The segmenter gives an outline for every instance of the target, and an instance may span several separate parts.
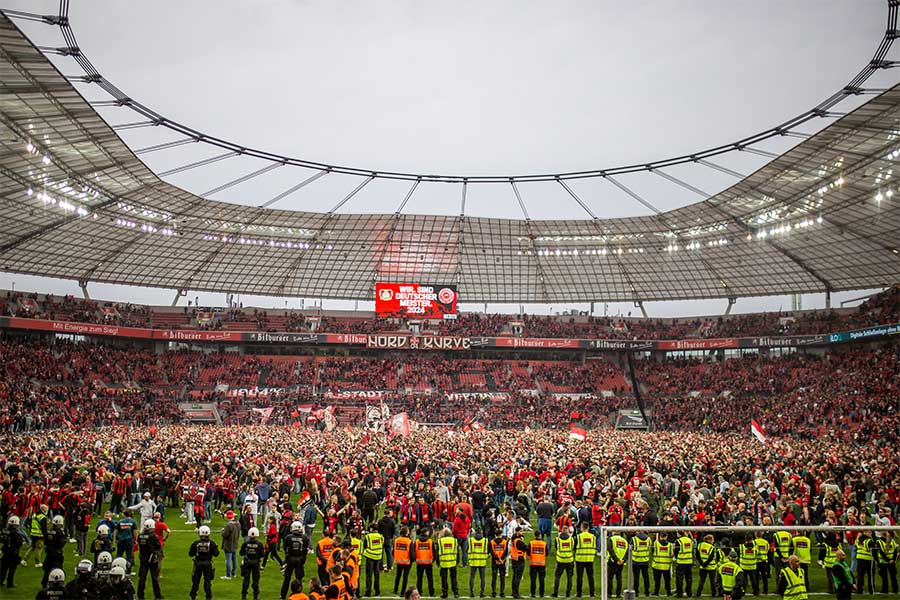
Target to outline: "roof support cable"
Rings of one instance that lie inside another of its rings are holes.
[[[661,170],[653,169],[651,172],[679,186],[705,198],[711,197],[709,196],[711,195],[684,181]]]
[[[255,171],[242,176],[203,193],[202,196],[207,197],[230,188],[244,182],[277,168],[283,166],[283,163],[272,163],[264,167]]]
[[[517,186],[514,180],[511,178],[509,182],[513,190],[519,205],[522,212],[525,217],[526,221],[530,222],[531,219]]]
[[[157,121],[151,120],[147,120],[145,121],[141,121],[128,123],[124,123],[116,125],[111,126],[113,130],[118,131],[141,128],[151,126],[155,126],[159,124]]]
[[[406,205],[421,182],[421,179],[417,179],[412,185],[394,214],[397,215],[401,214],[404,209]]]
[[[754,148],[746,147],[738,147],[738,150],[747,152],[768,158],[773,159],[778,157],[778,155],[774,153]]]
[[[466,204],[467,196],[467,187],[468,183],[465,179],[462,184],[461,202],[460,213],[461,217],[465,215]]]
[[[58,25],[58,16],[54,15],[43,15],[10,9],[2,9],[2,12],[5,16],[20,19],[27,21],[37,22],[49,25]]]
[[[612,176],[608,175],[604,178],[634,199],[646,208],[648,208],[656,214],[661,214],[660,210],[648,201],[626,186]]]
[[[198,140],[190,138],[184,138],[186,139],[177,140],[159,144],[138,149],[134,151],[135,156],[175,147],[198,141]]]
[[[239,155],[239,152],[234,151],[215,156],[161,172],[157,174],[161,178],[187,171],[204,166]]]
[[[556,180],[591,218],[596,221],[598,218],[596,214],[590,209],[570,187],[566,182],[558,178]]]
[[[706,159],[698,159],[697,161],[698,163],[708,167],[719,171],[741,180],[747,177],[747,175],[713,162]]]
[[[265,208],[269,207],[325,175],[331,171],[327,170],[321,170],[309,177],[260,205],[259,208]]]
[[[335,205],[332,209],[328,211],[327,215],[332,215],[351,199],[375,178],[377,176],[374,174],[368,177],[362,182],[353,190],[345,197]]]

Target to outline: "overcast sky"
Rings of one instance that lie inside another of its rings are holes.
[[[375,169],[437,174],[519,174],[604,168],[665,158],[736,140],[779,123],[811,107],[845,85],[871,57],[884,31],[887,3],[881,0],[814,1],[544,2],[301,1],[105,2],[84,0],[72,4],[70,16],[80,47],[104,76],[134,98],[175,120],[240,144],[312,160]],[[259,205],[311,174],[287,166],[211,197],[220,200]],[[328,210],[360,182],[350,177],[327,176],[276,205],[289,210]],[[520,187],[531,218],[582,218],[587,215],[555,184],[533,184]],[[169,181],[199,194],[265,165],[239,157],[170,177]],[[601,180],[572,184],[599,217],[647,215],[647,209]],[[470,186],[466,215],[522,218],[508,185]],[[702,199],[651,174],[633,175],[622,181],[663,211]],[[394,212],[409,186],[391,182],[375,182],[342,208],[342,212]],[[458,214],[460,187],[444,184],[421,185],[405,210],[410,213]],[[150,167],[159,172],[222,152],[193,145],[145,156]],[[701,166],[673,168],[670,172],[708,193],[717,193],[736,180]],[[92,296],[159,303],[170,300],[174,292],[92,284]],[[0,273],[0,287],[76,293],[76,284]],[[648,304],[651,315],[706,314],[722,311],[725,301]],[[173,134],[153,128],[122,133],[133,149],[174,139]],[[721,164],[745,174],[759,168],[767,160],[744,152],[718,159]],[[59,29],[16,21],[39,45],[60,46]],[[787,298],[740,300],[736,311],[788,308]],[[4,0],[4,7],[53,14],[57,2]],[[100,112],[111,124],[140,120],[119,107]],[[799,141],[790,137],[761,146],[779,154]],[[66,76],[79,73],[70,59],[54,59]],[[245,303],[284,307],[285,299],[246,299]],[[871,86],[895,85],[897,75],[889,71]],[[200,294],[202,304],[224,303],[222,294]],[[804,297],[805,307],[822,307],[822,296]],[[100,98],[90,85],[77,85],[88,99]],[[803,129],[809,133],[832,122],[824,119]],[[626,313],[632,307],[615,305],[607,310]]]

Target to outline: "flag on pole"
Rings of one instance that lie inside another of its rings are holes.
[[[583,428],[573,423],[574,424],[570,424],[570,431],[569,438],[578,440],[583,442],[586,438],[586,430]]]
[[[759,423],[755,419],[751,419],[750,428],[751,433],[757,438],[759,442],[764,443],[766,442],[766,437]]]

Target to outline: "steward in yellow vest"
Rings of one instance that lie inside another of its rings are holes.
[[[557,597],[559,590],[559,586],[562,575],[566,573],[566,598],[571,596],[575,554],[575,539],[570,536],[567,527],[563,527],[555,542],[555,549],[556,565],[553,597]]]
[[[743,588],[746,582],[746,576],[741,567],[734,561],[739,557],[733,549],[729,554],[718,567],[716,571],[716,595],[723,597],[730,595],[733,600],[740,600],[743,595]]]
[[[654,595],[658,596],[659,592],[661,579],[663,579],[665,584],[665,591],[667,596],[671,596],[671,569],[674,559],[674,546],[670,544],[663,533],[659,533],[656,540],[653,545],[653,551],[651,561],[651,567],[653,571],[654,587]]]
[[[483,598],[485,589],[485,573],[488,560],[488,551],[489,541],[483,535],[480,529],[476,528],[468,539],[468,555],[470,571],[469,578],[469,592],[470,597],[474,597],[474,588],[476,576],[480,576],[480,594]]]
[[[438,560],[440,571],[442,593],[442,597],[446,598],[448,594],[448,576],[454,596],[458,598],[458,586],[456,570],[458,562],[458,546],[456,538],[453,537],[450,530],[445,528],[437,543]]]
[[[808,596],[806,578],[798,556],[792,554],[788,560],[788,567],[783,568],[779,575],[778,585],[776,590],[776,594],[780,595],[783,600],[808,600]]]
[[[632,569],[634,577],[634,588],[636,595],[640,595],[640,583],[643,579],[644,587],[644,595],[650,595],[649,570],[650,557],[653,543],[645,532],[639,532],[631,541],[632,565]]]
[[[709,579],[709,583],[712,593],[715,594],[716,584],[716,575],[720,560],[720,551],[714,544],[714,535],[706,535],[703,539],[697,546],[696,550],[697,560],[699,564],[699,584],[695,595],[699,597],[701,594],[707,579]]]
[[[372,589],[372,582],[374,578],[375,596],[380,596],[380,582],[381,562],[384,556],[384,539],[382,534],[377,531],[369,531],[363,537],[363,549],[361,553],[365,559],[365,576],[366,596],[370,596]]]
[[[594,535],[590,533],[588,523],[582,523],[580,533],[576,536],[575,551],[576,575],[576,595],[580,596],[582,592],[582,586],[583,578],[586,576],[588,582],[589,594],[591,597],[595,597],[595,587],[593,573],[593,562],[596,555],[596,539]]]

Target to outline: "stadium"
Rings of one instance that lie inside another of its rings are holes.
[[[836,28],[830,44],[784,35],[822,61],[812,65],[762,37],[757,51],[802,70],[791,93],[766,88],[748,105],[730,88],[720,101],[745,107],[727,116],[693,107],[683,122],[646,113],[633,137],[652,138],[664,119],[673,152],[667,159],[613,148],[611,167],[582,166],[595,155],[594,122],[571,122],[610,80],[589,82],[553,99],[566,115],[542,109],[531,130],[488,133],[510,147],[511,167],[467,137],[474,158],[441,168],[370,167],[418,137],[422,147],[452,145],[455,126],[428,129],[416,100],[356,121],[336,96],[313,110],[315,92],[334,88],[378,107],[389,63],[365,63],[365,55],[417,57],[398,38],[405,17],[426,33],[412,37],[429,53],[429,36],[460,38],[443,67],[394,74],[426,89],[437,80],[472,97],[471,129],[486,128],[492,94],[464,86],[484,30],[506,42],[500,22],[548,18],[536,5],[450,16],[436,8],[345,13],[316,2],[251,10],[236,3],[218,42],[203,37],[227,22],[206,7],[148,9],[21,1],[0,15],[0,598],[177,598],[337,600],[372,597],[626,597],[654,596],[899,598],[900,436],[900,188],[892,171],[900,159],[900,84],[896,75],[899,1],[847,5],[778,8]],[[648,28],[680,29],[672,53],[733,74],[751,89],[758,74],[731,65],[727,45],[695,55],[686,24],[717,18],[709,6],[669,14],[661,6]],[[303,134],[272,117],[269,93],[237,98],[211,88],[217,61],[232,61],[220,84],[257,93],[248,71],[273,73],[268,83],[305,115]],[[322,47],[308,73],[283,74],[266,46],[284,27]],[[535,87],[550,90],[571,65],[527,35]],[[575,3],[546,35],[561,45],[600,13]],[[303,139],[303,158],[242,133],[280,130]],[[316,79],[346,59],[335,48],[356,43],[356,81]],[[125,86],[93,56],[106,35],[134,37],[134,45],[105,50],[102,61],[124,70]],[[624,8],[605,35],[630,37],[646,14]],[[543,121],[586,137],[558,144],[538,134]],[[501,112],[515,113],[536,89],[511,89]],[[168,30],[186,33],[194,54],[176,56]],[[544,169],[513,151],[557,153]],[[139,78],[152,102],[123,91]],[[720,116],[743,134],[724,139]],[[234,137],[205,128],[228,120]],[[312,36],[338,24],[344,35]],[[802,112],[781,110],[816,97]],[[327,153],[306,146],[331,139]],[[840,80],[836,89],[801,89]],[[678,96],[667,82],[665,104]],[[161,97],[176,108],[159,113]]]

